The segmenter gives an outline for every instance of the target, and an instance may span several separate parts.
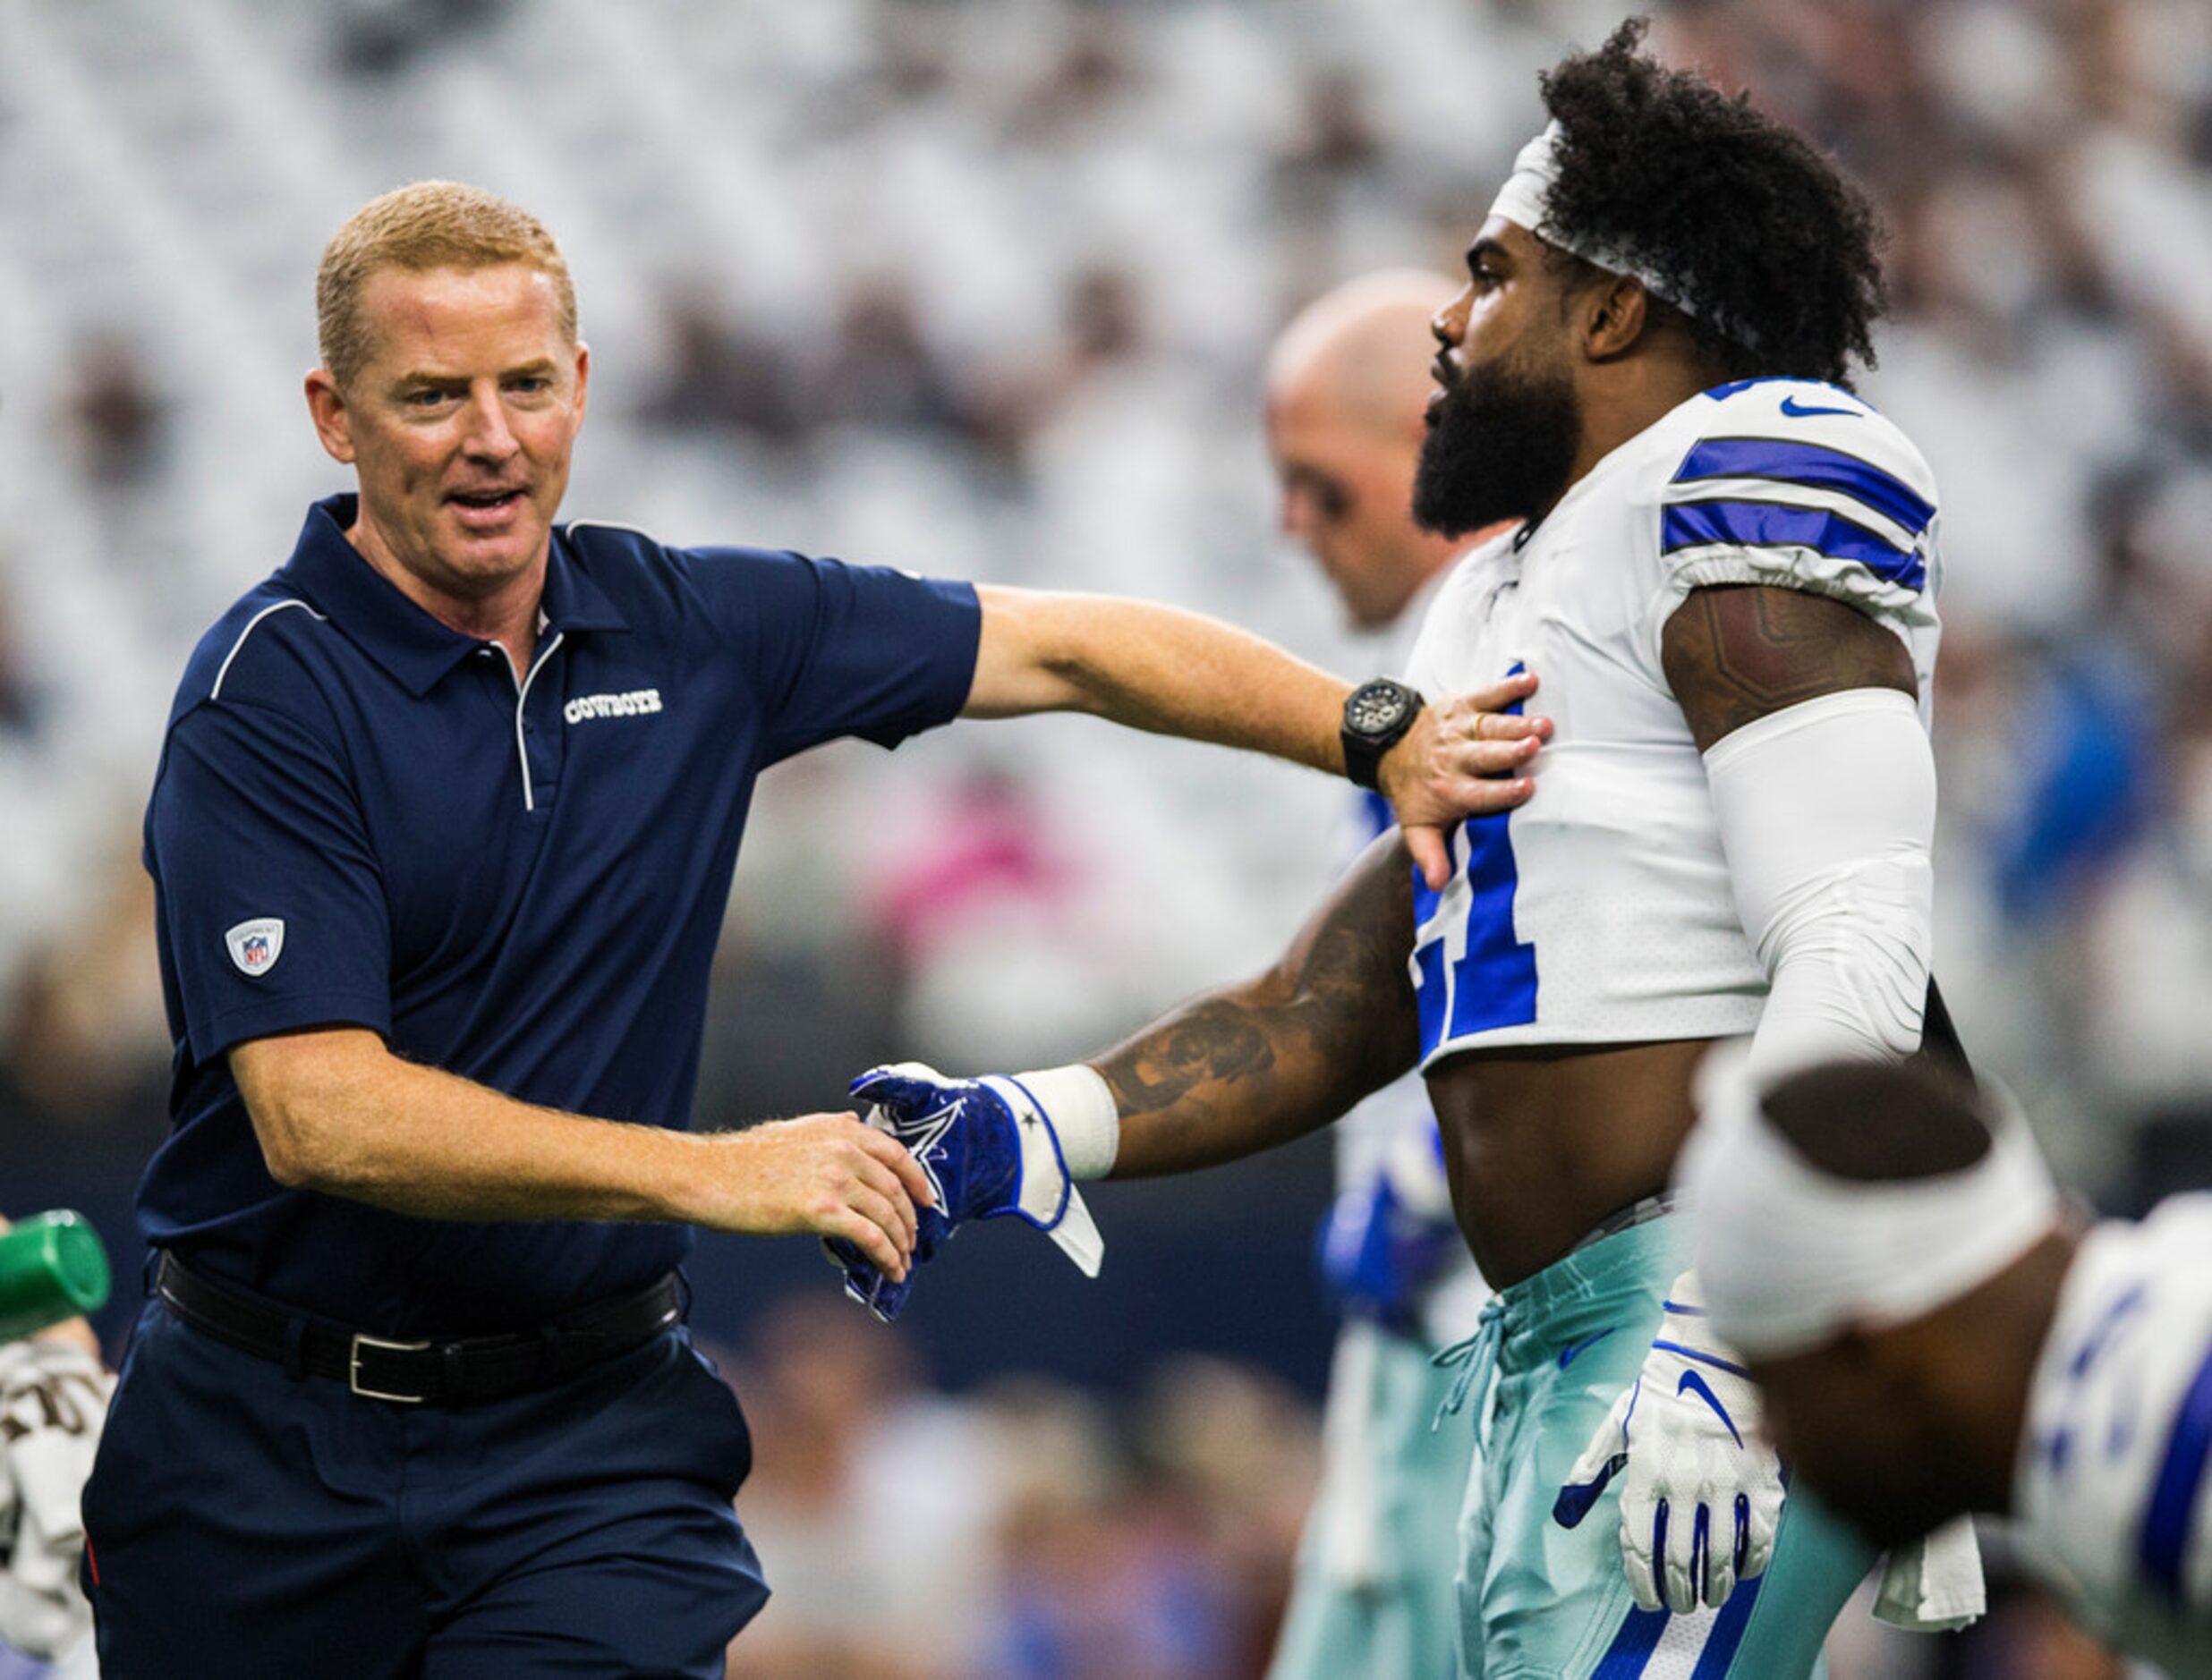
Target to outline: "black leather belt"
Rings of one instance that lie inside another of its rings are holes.
[[[389,1402],[450,1405],[498,1400],[551,1385],[641,1345],[679,1322],[684,1314],[676,1279],[673,1272],[639,1294],[585,1310],[531,1332],[437,1341],[386,1339],[311,1319],[199,1277],[165,1252],[155,1282],[159,1299],[183,1322],[241,1352],[345,1382],[356,1396]]]

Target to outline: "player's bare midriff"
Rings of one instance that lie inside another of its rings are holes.
[[[1466,1053],[1432,1068],[1426,1082],[1439,1123],[1458,1222],[1485,1277],[1494,1288],[1519,1282],[1563,1257],[1608,1216],[1666,1187],[1674,1159],[1695,1117],[1691,1077],[1710,1039]]]

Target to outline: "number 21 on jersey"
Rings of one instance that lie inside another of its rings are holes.
[[[1444,1044],[1488,1031],[1532,1022],[1536,1019],[1537,974],[1535,946],[1517,938],[1514,905],[1520,880],[1510,836],[1510,812],[1468,819],[1447,841],[1455,873],[1442,893],[1431,890],[1416,870],[1414,882],[1415,979],[1424,1058]],[[1525,666],[1517,660],[1505,675],[1519,675]],[[1518,701],[1508,710],[1518,715],[1523,708]]]

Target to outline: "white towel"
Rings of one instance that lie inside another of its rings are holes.
[[[1936,1529],[1917,1544],[1892,1550],[1885,1556],[1873,1614],[1879,1619],[1909,1631],[1931,1633],[1955,1630],[1978,1618],[1987,1609],[1987,1597],[1979,1552],[1971,1517],[1961,1516]]]

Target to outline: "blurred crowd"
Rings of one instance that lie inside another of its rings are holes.
[[[1178,1680],[1179,1676],[1255,1675],[1263,1668],[1289,1588],[1289,1561],[1315,1474],[1317,1437],[1311,1412],[1280,1379],[1195,1354],[1165,1362],[1121,1405],[1052,1379],[1011,1376],[955,1400],[918,1383],[908,1349],[858,1315],[795,1298],[761,1325],[746,1354],[728,1366],[764,1451],[742,1498],[747,1532],[770,1565],[771,1610],[732,1647],[733,1680],[805,1680],[830,1673],[889,1680]]]
[[[1411,262],[1452,270],[1516,147],[1539,125],[1534,72],[1617,20],[1614,0],[824,0],[778,7],[579,0],[21,0],[0,9],[0,1167],[127,1184],[161,1128],[168,1057],[136,830],[175,675],[205,624],[285,554],[306,500],[344,484],[303,424],[298,378],[314,361],[311,277],[323,239],[371,193],[429,174],[475,180],[534,208],[567,246],[594,354],[593,406],[568,507],[686,541],[744,540],[1000,581],[1134,592],[1218,612],[1353,676],[1375,661],[1277,537],[1257,421],[1262,355],[1297,305],[1355,271]],[[2212,1172],[2212,12],[2200,0],[1682,0],[1656,6],[1659,41],[1833,146],[1884,210],[1894,313],[1865,390],[1922,445],[1943,484],[1946,628],[1936,714],[1944,789],[1937,969],[1970,1048],[2023,1094],[2066,1178],[2117,1208]],[[833,1105],[845,1073],[895,1053],[959,1068],[1060,1060],[1272,953],[1338,853],[1340,791],[1321,778],[1053,720],[812,757],[770,777],[738,876],[701,1097],[707,1122]],[[1170,1363],[1125,1321],[1127,1410],[1033,1379],[951,1401],[903,1370],[897,1340],[816,1316],[761,1320],[736,1364],[764,1439],[747,1517],[784,1585],[746,1673],[1239,1673],[1270,1625],[1311,1457],[1311,1424],[1274,1379],[1229,1364]],[[947,1650],[831,1659],[926,1563]]]

